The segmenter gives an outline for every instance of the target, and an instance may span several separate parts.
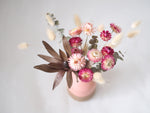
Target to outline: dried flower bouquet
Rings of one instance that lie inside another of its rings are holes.
[[[116,52],[114,49],[115,45],[116,46],[120,43],[122,35],[120,27],[113,23],[110,24],[109,30],[104,29],[102,25],[98,27],[99,28],[94,27],[92,23],[88,23],[82,24],[81,23],[77,17],[76,18],[78,24],[77,27],[69,31],[69,36],[66,37],[63,33],[64,29],[60,28],[59,27],[59,23],[56,19],[53,14],[48,13],[46,16],[48,22],[50,26],[55,28],[57,32],[61,33],[62,40],[64,49],[65,51],[59,49],[59,53],[56,52],[47,42],[43,41],[43,44],[46,49],[51,56],[41,55],[37,55],[48,62],[48,64],[43,64],[35,66],[34,68],[50,73],[54,73],[57,72],[56,77],[53,84],[53,89],[57,86],[58,86],[65,74],[66,72],[66,78],[68,87],[69,89],[72,85],[73,80],[72,79],[72,73],[76,74],[77,80],[79,79],[84,82],[88,82],[93,81],[100,83],[104,83],[104,81],[102,78],[101,73],[102,73],[111,69],[116,65],[118,59],[123,60],[123,56],[121,52]],[[48,34],[48,35],[52,40],[56,38],[53,31],[51,30]],[[101,42],[107,42],[102,46]],[[116,36],[112,38],[112,37],[115,33],[117,35]]]

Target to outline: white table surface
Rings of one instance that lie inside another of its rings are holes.
[[[40,0],[1,0],[0,3],[0,89],[0,113],[150,113],[150,65],[150,17],[150,0],[123,0],[125,1],[117,0],[79,0]],[[138,29],[142,30],[138,36],[132,39],[124,38],[121,44],[115,49],[125,52],[124,62],[119,61],[114,69],[103,74],[104,78],[107,80],[107,84],[103,85],[97,85],[97,92],[91,100],[83,102],[79,102],[71,99],[66,90],[66,82],[64,78],[60,85],[53,91],[51,90],[55,74],[46,73],[33,69],[33,66],[39,64],[46,62],[39,58],[38,59],[37,54],[42,53],[48,55],[41,42],[43,40],[48,41],[57,51],[60,46],[55,44],[58,40],[51,42],[48,39],[45,32],[48,26],[45,20],[45,13],[54,12],[56,16],[60,21],[61,24],[66,30],[65,34],[74,27],[73,16],[74,14],[78,14],[81,18],[83,22],[91,22],[99,24],[103,23],[105,25],[109,26],[109,23],[113,22],[119,24],[122,28],[125,35],[130,29],[131,23],[136,20],[141,20],[142,24]],[[17,49],[18,44],[25,41],[30,45],[28,49],[22,51]]]

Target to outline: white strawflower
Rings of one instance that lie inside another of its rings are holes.
[[[86,61],[84,57],[85,56],[83,56],[79,53],[75,53],[71,55],[68,62],[69,64],[69,66],[72,70],[76,71],[80,70],[85,67],[86,63]]]

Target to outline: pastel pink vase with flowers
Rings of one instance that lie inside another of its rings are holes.
[[[73,82],[71,88],[68,88],[68,91],[71,97],[76,100],[81,101],[87,100],[91,98],[95,92],[96,88],[96,83],[92,81],[88,82],[84,82],[79,79],[80,78],[77,78],[75,74],[73,72],[72,74]],[[78,79],[78,81],[76,80]]]

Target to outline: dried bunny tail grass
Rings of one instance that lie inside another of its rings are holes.
[[[50,40],[55,40],[56,36],[53,30],[49,29],[47,29],[47,35]]]
[[[18,49],[22,50],[27,49],[29,45],[25,42],[21,42],[23,43],[18,44]]]
[[[79,27],[81,26],[81,22],[80,18],[76,13],[74,16],[74,21],[76,26]]]
[[[141,22],[142,21],[138,20],[136,21],[131,24],[131,28],[135,28],[139,26],[141,23]]]
[[[140,32],[140,30],[133,30],[129,32],[128,32],[127,36],[128,38],[132,38],[139,34]]]
[[[102,32],[104,29],[104,25],[102,24],[100,25],[99,25],[97,29],[99,31],[97,32]]]
[[[98,83],[101,84],[105,84],[105,80],[103,78],[101,73],[99,72],[95,72],[93,75],[93,81]]]
[[[46,19],[49,25],[54,26],[55,25],[55,21],[54,23],[52,16],[51,18],[50,13],[47,13],[46,15]]]
[[[116,35],[107,46],[109,46],[113,48],[114,48],[119,45],[122,39],[123,35],[123,33],[120,33]]]

